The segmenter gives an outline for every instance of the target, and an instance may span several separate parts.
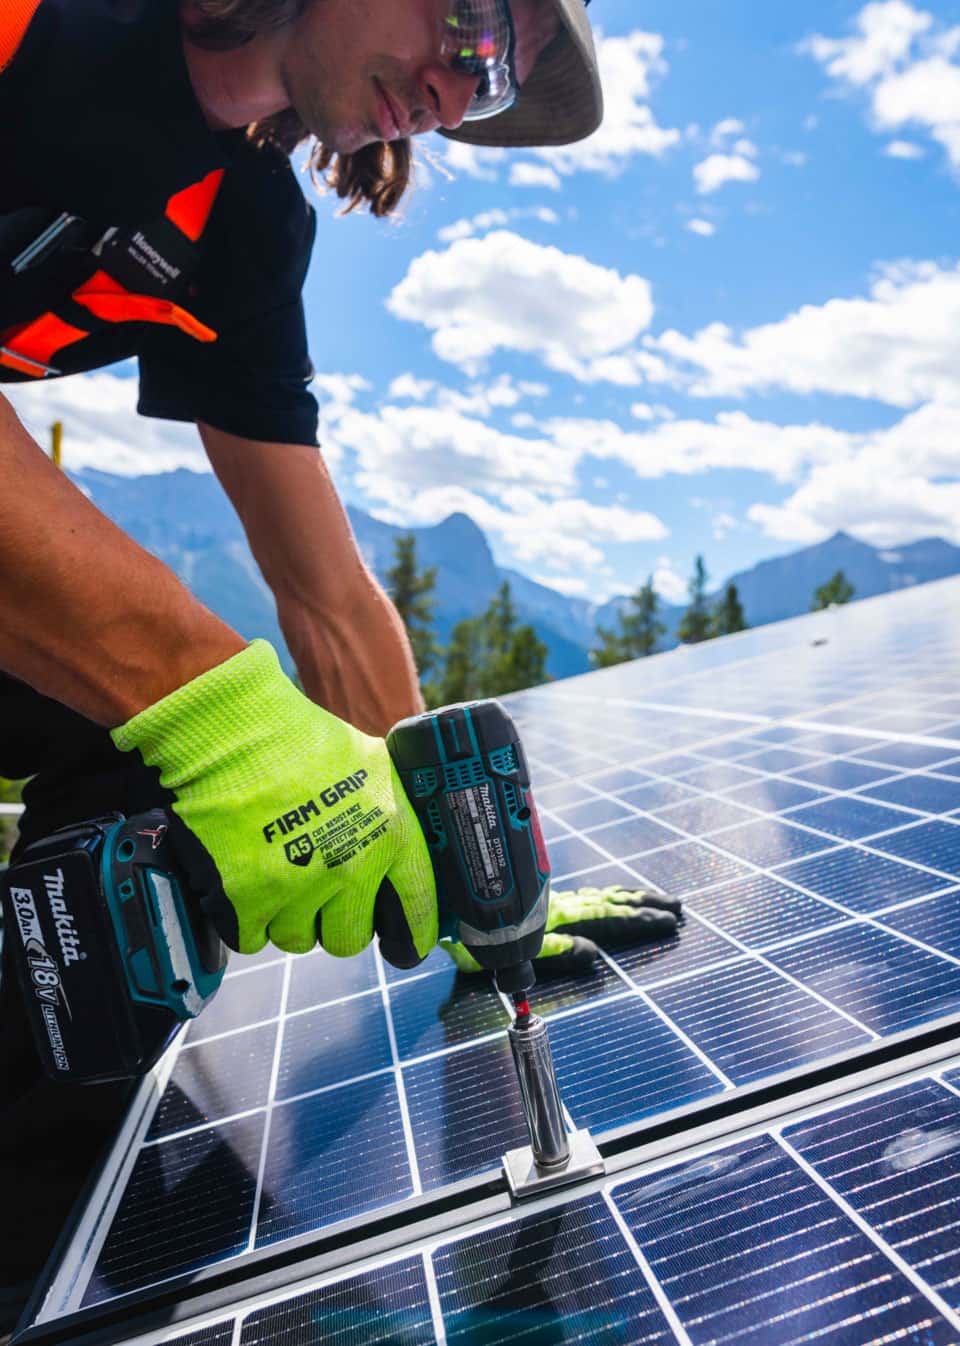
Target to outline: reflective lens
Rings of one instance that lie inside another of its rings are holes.
[[[515,102],[518,92],[514,63],[515,35],[508,0],[449,0],[449,10],[444,24],[443,39],[444,54],[453,69],[477,78],[478,87],[463,120],[470,121],[488,118],[503,112]]]

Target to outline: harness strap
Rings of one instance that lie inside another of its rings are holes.
[[[176,326],[187,335],[204,342],[217,340],[217,333],[180,306],[169,300],[130,292],[103,271],[98,271],[72,293],[72,300],[105,322],[144,321]]]
[[[2,339],[4,343],[0,350],[0,364],[35,378],[49,372],[55,372],[50,365],[51,357],[59,350],[87,336],[87,332],[73,326],[50,312],[5,334]]]
[[[171,299],[130,290],[106,270],[108,253],[104,252],[102,267],[74,290],[70,297],[76,305],[90,313],[98,323],[149,322],[176,327],[190,337],[201,342],[214,342],[219,334]],[[0,334],[0,364],[33,378],[60,372],[50,362],[59,351],[91,335],[91,329],[83,330],[50,311],[31,321]],[[223,169],[215,170],[168,200],[165,216],[192,245],[199,240],[206,226],[223,177]],[[3,26],[0,18],[0,45],[3,39]],[[11,0],[0,0],[1,7]]]
[[[39,5],[40,0],[4,0],[0,6],[0,73],[4,70],[14,57]]]

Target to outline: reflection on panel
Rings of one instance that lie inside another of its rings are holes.
[[[436,1251],[433,1260],[447,1340],[453,1346],[492,1346],[501,1341],[517,1340],[539,1346],[559,1346],[563,1343],[609,1343],[613,1346],[637,1346],[641,1343],[670,1343],[676,1340],[602,1198],[593,1197],[511,1223]]]
[[[256,1232],[257,1247],[302,1233],[412,1195],[413,1185],[396,1084],[391,1073],[344,1085],[273,1109]]]
[[[98,1302],[142,1285],[150,1284],[242,1252],[248,1245],[264,1123],[263,1113],[146,1146],[140,1153],[83,1302]]]
[[[960,1307],[960,1244],[957,1234],[960,1205],[960,1097],[929,1078],[786,1129],[785,1137],[812,1167],[929,1283],[954,1307]]]
[[[777,1346],[817,1340],[864,1346],[903,1340],[943,1346],[956,1340],[953,1327],[889,1258],[796,1163],[772,1136],[764,1135],[615,1189],[614,1200],[693,1343],[740,1341],[748,1346]]]
[[[435,1341],[422,1259],[412,1258],[277,1303],[252,1314],[243,1323],[239,1346],[373,1346],[374,1342],[392,1346],[431,1346]]]

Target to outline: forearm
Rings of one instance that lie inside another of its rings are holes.
[[[366,571],[355,577],[350,593],[335,605],[317,609],[278,594],[278,613],[285,638],[298,668],[306,692],[311,699],[370,734],[384,735],[397,721],[424,709],[418,679],[406,632],[394,606],[372,576]]]
[[[0,512],[0,668],[103,725],[113,727],[192,678],[230,657],[245,646],[242,639],[191,596],[172,572],[118,529],[54,466],[21,425],[7,400],[0,396],[0,459],[5,485]]]
[[[422,710],[422,700],[410,645],[398,613],[362,560],[347,517],[318,450],[306,446],[253,443],[201,424],[199,431],[216,472],[239,514],[255,558],[276,599],[280,622],[306,691],[314,701],[367,732],[382,735],[398,720]]]

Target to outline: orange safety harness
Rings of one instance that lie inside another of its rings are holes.
[[[123,322],[149,322],[173,326],[195,339],[206,343],[217,339],[216,332],[174,301],[199,260],[199,245],[223,178],[222,168],[170,197],[163,218],[136,230],[108,229],[90,248],[94,270],[58,307],[0,333],[0,364],[28,376],[40,378],[60,372],[51,362],[60,351],[85,339],[108,324]],[[0,74],[14,57],[41,0],[0,0]],[[65,214],[19,255],[25,270],[56,250],[60,223],[74,223],[76,218]],[[19,257],[11,264],[17,272]]]

